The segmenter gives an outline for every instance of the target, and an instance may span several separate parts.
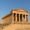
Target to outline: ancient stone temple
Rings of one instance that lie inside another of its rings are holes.
[[[4,24],[10,24],[7,26],[5,26],[3,30],[30,30],[30,23],[28,23],[28,11],[27,11],[23,9],[14,9],[10,12],[11,13],[1,19],[5,20],[4,21],[3,20]]]
[[[4,20],[9,21],[10,19],[11,23],[27,23],[28,21],[28,11],[27,11],[23,9],[15,9],[11,11],[11,13],[4,17],[3,18]]]
[[[12,23],[24,23],[28,22],[28,12],[22,9],[16,9],[12,11]]]

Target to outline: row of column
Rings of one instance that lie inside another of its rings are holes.
[[[12,14],[12,23],[17,22],[18,22],[17,19],[17,15],[16,13],[15,20],[14,22],[14,14]],[[22,21],[26,21],[26,16],[25,14],[25,19],[23,19],[23,13],[22,15]],[[21,22],[20,19],[20,15],[22,14],[19,14],[19,22]]]

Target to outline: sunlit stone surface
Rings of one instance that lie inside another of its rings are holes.
[[[2,30],[30,30],[30,25],[28,24],[11,24],[11,25],[4,27],[4,29]]]

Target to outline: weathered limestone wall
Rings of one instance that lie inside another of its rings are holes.
[[[3,24],[7,24],[11,23],[12,17],[10,16],[6,17],[8,18],[3,19]]]

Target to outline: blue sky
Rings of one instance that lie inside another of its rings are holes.
[[[10,10],[11,12],[11,9],[19,8],[23,8],[29,10],[30,12],[30,0],[0,0],[0,19],[5,15],[9,13]]]

